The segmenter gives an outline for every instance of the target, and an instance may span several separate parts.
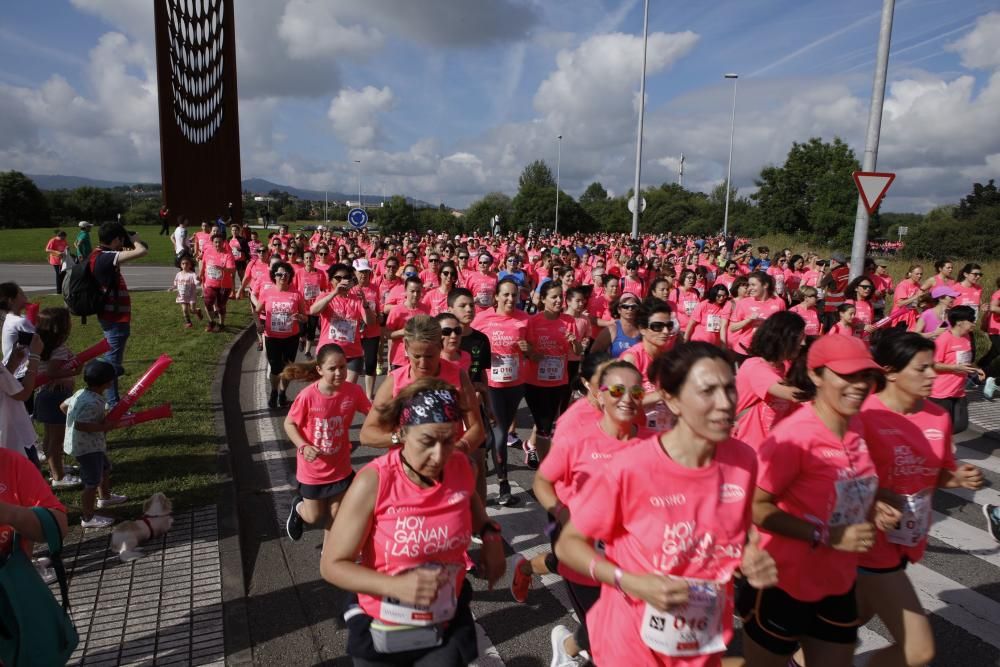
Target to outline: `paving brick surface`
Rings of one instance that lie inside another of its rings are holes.
[[[1000,395],[992,401],[988,401],[983,397],[981,389],[977,388],[967,392],[969,404],[969,415],[970,423],[977,427],[988,435],[1000,439]]]
[[[225,656],[222,629],[222,600],[218,543],[217,508],[210,506],[174,514],[174,525],[169,534],[142,545],[145,557],[126,564],[109,551],[111,529],[95,530],[70,529],[63,557],[70,585],[69,590],[73,616],[81,640],[69,664],[76,666],[121,665],[224,665]]]

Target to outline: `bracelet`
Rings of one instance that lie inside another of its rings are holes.
[[[39,361],[40,359],[40,355],[35,353],[30,353],[28,356],[29,361]]]
[[[597,581],[595,570],[598,556],[596,554],[590,562],[588,569],[589,575],[592,580]]]

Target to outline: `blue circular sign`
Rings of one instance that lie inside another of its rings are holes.
[[[366,226],[368,222],[368,215],[364,209],[358,208],[352,208],[348,214],[348,221],[355,229],[360,229]]]

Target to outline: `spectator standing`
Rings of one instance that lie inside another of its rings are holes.
[[[94,276],[105,293],[103,309],[97,314],[99,322],[110,349],[105,358],[114,368],[116,373],[107,396],[110,408],[119,402],[118,378],[124,373],[123,363],[126,344],[130,334],[131,304],[128,288],[120,269],[121,264],[141,258],[148,253],[148,246],[133,234],[129,234],[120,222],[105,222],[99,229],[99,247],[89,259]]]
[[[78,223],[79,230],[74,245],[77,261],[81,261],[89,257],[92,251],[92,244],[90,236],[90,230],[93,225],[87,221],[82,221]]]
[[[56,289],[56,293],[61,295],[63,278],[65,274],[64,263],[68,245],[66,239],[66,233],[61,230],[56,230],[54,235],[48,242],[45,249],[48,257],[48,262],[53,268],[55,272]]]
[[[180,268],[181,257],[192,254],[188,243],[187,220],[184,216],[178,216],[177,226],[171,236],[175,254],[175,267]]]

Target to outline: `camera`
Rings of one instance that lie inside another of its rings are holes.
[[[22,346],[29,347],[34,337],[34,333],[27,331],[17,331],[17,343]]]

